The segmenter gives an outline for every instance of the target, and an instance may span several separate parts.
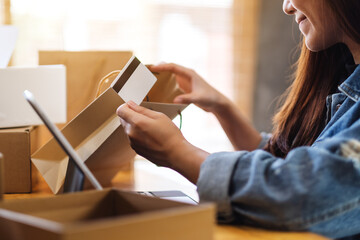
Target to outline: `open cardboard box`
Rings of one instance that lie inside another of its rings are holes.
[[[2,239],[13,240],[24,240],[28,239],[45,240],[61,239],[72,240],[95,240],[104,239],[108,240],[117,239],[135,240],[139,239],[168,240],[182,240],[186,239],[193,240],[212,240],[215,222],[215,212],[212,204],[207,204],[195,206],[177,202],[144,196],[139,194],[112,189],[108,189],[100,191],[90,191],[72,194],[65,194],[48,198],[4,200],[0,203],[0,231]]]
[[[124,102],[115,89],[110,86],[61,130],[64,135],[99,181],[104,186],[111,186],[111,181],[125,163],[134,158],[136,154],[132,149],[116,114],[116,109]],[[57,194],[63,192],[63,186],[66,176],[68,161],[68,157],[62,150],[54,138],[32,155],[32,161],[49,186],[53,193]],[[181,104],[173,104],[173,98],[182,92],[178,87],[174,75],[169,72],[163,72],[161,73],[153,73],[158,79],[144,100],[142,105],[153,110],[165,113],[169,118],[173,119],[187,107],[187,105]],[[90,187],[89,182],[85,180],[85,189]]]
[[[3,160],[0,152],[0,227],[1,239],[12,240],[97,240],[102,239],[111,240],[120,239],[133,240],[137,239],[162,240],[182,240],[186,239],[207,240],[213,239],[213,235],[215,223],[215,209],[213,204],[193,205],[141,195],[135,193],[122,191],[115,189],[95,190],[61,195],[43,198],[12,199],[2,200],[2,178]]]

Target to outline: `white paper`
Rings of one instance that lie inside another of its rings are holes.
[[[120,97],[126,102],[130,101],[130,100],[134,102],[139,105],[143,100],[146,96],[156,81],[157,80],[155,76],[142,64],[140,62],[140,64],[133,73],[119,92]]]
[[[4,26],[0,26],[0,68],[4,68],[8,66],[11,57],[15,47],[16,41],[18,35],[18,31],[14,26],[6,25],[2,25]]]

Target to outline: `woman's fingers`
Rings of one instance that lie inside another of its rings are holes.
[[[123,124],[124,122],[131,123],[135,112],[131,109],[129,107],[126,102],[120,106],[118,108],[116,112],[116,113],[120,118],[120,122],[121,120]]]
[[[149,67],[150,71],[157,72],[169,71],[179,75],[188,77],[192,74],[192,70],[189,69],[179,65],[173,63],[169,63],[167,64],[163,64],[151,66]]]
[[[117,115],[125,121],[129,123],[133,124],[139,121],[139,119],[148,118],[155,118],[158,113],[150,110],[143,107],[139,106],[133,102],[130,101],[130,102],[122,104],[116,111]]]
[[[160,114],[160,113],[146,108],[138,105],[132,101],[130,101],[126,104],[130,107],[129,108],[138,113],[153,119],[157,118]]]
[[[195,103],[193,94],[184,94],[180,95],[174,98],[173,102],[177,104],[188,104]]]

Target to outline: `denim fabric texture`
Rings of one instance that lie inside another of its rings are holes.
[[[360,66],[338,87],[339,92],[327,97],[327,108],[328,112],[327,125],[312,146],[299,147],[290,151],[285,159],[275,157],[269,153],[260,149],[250,152],[244,151],[215,153],[210,155],[201,166],[200,174],[197,184],[201,202],[212,201],[217,203],[219,220],[227,222],[235,221],[241,224],[288,231],[311,231],[332,238],[343,238],[360,234],[360,90]],[[268,135],[262,134],[264,143]]]

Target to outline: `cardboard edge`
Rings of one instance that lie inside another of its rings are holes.
[[[211,203],[206,203],[199,205],[189,205],[183,202],[184,206],[170,207],[166,209],[155,210],[150,212],[144,212],[139,214],[135,214],[126,216],[121,216],[110,218],[97,219],[96,221],[79,222],[75,223],[63,224],[63,229],[64,233],[71,234],[82,232],[87,232],[90,228],[92,232],[100,229],[107,228],[124,226],[128,225],[137,224],[140,222],[149,222],[163,219],[167,219],[170,217],[183,217],[183,216],[208,212],[208,214],[214,216],[210,219],[215,223],[215,205]],[[156,199],[163,201],[170,201],[172,200]],[[147,198],[154,198],[152,197],[141,196]]]
[[[55,233],[59,233],[63,232],[63,228],[62,224],[49,220],[34,216],[5,209],[0,209],[0,218],[3,218],[8,220],[26,225],[47,231],[53,232]]]
[[[62,191],[60,191],[63,185],[64,181],[59,182],[59,178],[65,177],[66,173],[66,171],[62,173],[61,172],[60,168],[64,168],[67,169],[67,167],[69,159],[70,158],[66,157],[58,162],[57,168],[58,170],[58,174],[56,181],[56,182],[54,185],[49,183],[49,181],[47,175],[53,168],[52,169],[48,169],[48,171],[40,171],[39,166],[38,168],[39,162],[45,161],[43,159],[39,159],[37,158],[31,157],[31,161],[41,174],[42,178],[44,179],[49,187],[53,193],[53,194],[57,194],[61,192]],[[59,176],[60,173],[61,176]]]
[[[38,201],[44,204],[48,201],[52,201],[52,199],[59,201],[62,199],[78,197],[89,197],[100,192],[95,190],[74,193],[57,196],[51,196],[47,198],[33,199],[20,199],[8,200],[8,201],[12,207],[10,209],[4,208],[0,208],[0,218],[8,219],[8,220],[57,234],[62,235],[62,234],[69,235],[76,233],[87,232],[91,229],[91,231],[102,230],[110,228],[138,224],[140,221],[144,223],[159,220],[166,219],[170,217],[174,217],[176,218],[201,213],[207,215],[206,219],[208,219],[211,224],[215,223],[215,204],[211,203],[205,203],[197,205],[175,202],[168,200],[156,198],[140,195],[134,192],[121,190],[114,188],[108,188],[101,191],[105,196],[110,194],[121,193],[124,197],[132,195],[144,200],[148,199],[171,203],[168,208],[158,209],[152,211],[129,215],[119,216],[108,218],[100,218],[95,220],[64,223],[59,222],[35,216],[30,215],[24,212],[18,212],[12,208],[17,204],[21,204],[25,201],[30,202]],[[6,206],[6,202],[3,202],[3,207]]]
[[[3,198],[4,188],[4,169],[3,171],[4,167],[4,159],[2,153],[0,153],[0,202]]]
[[[141,106],[145,107],[151,110],[161,112],[168,116],[171,119],[173,119],[186,108],[190,105],[184,104],[176,104],[170,103],[172,104],[167,103],[151,102],[142,101]]]
[[[25,130],[25,131],[27,134],[28,140],[30,144],[28,145],[29,167],[29,191],[28,191],[29,193],[32,192],[32,187],[33,189],[32,182],[32,166],[31,162],[32,164],[31,157],[31,145],[32,141],[31,136],[31,131],[34,131],[34,127],[31,127]]]

